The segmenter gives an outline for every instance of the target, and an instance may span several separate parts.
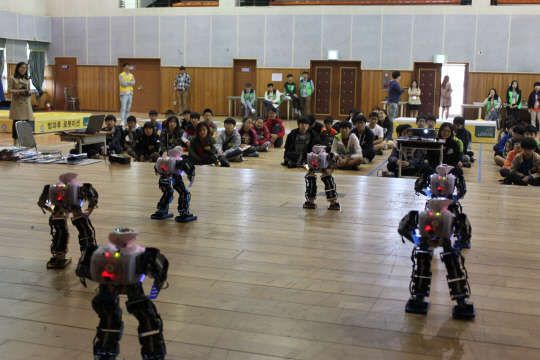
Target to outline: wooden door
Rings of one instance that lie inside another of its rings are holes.
[[[123,71],[122,66],[123,63],[127,62],[131,65],[130,72],[134,76],[136,84],[133,86],[134,90],[131,112],[136,112],[147,113],[151,110],[157,110],[159,113],[164,112],[160,109],[161,81],[161,59],[132,59],[118,59],[118,75]]]
[[[360,108],[361,85],[360,80],[361,62],[353,61],[311,61],[311,71],[313,81],[315,86],[315,93],[312,110],[319,120],[329,115],[336,120],[343,120],[347,118],[351,107]]]
[[[77,87],[78,85],[77,57],[55,57],[55,100],[54,102],[56,110],[65,110],[65,100],[64,89],[67,87],[71,89],[72,97],[78,97]]]
[[[256,59],[233,59],[233,68],[234,72],[233,85],[233,92],[232,96],[240,96],[242,92],[245,88],[245,84],[250,82],[252,89],[256,89],[257,87],[256,79],[257,61]],[[261,97],[265,94],[255,94],[259,97]]]
[[[414,72],[418,81],[418,85],[421,91],[421,95],[420,98],[422,103],[419,108],[419,115],[433,115],[439,117],[440,92],[441,76],[442,64],[426,63],[414,63]]]

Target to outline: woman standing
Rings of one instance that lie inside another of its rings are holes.
[[[450,76],[446,75],[443,80],[441,87],[441,98],[442,116],[440,116],[444,119],[447,119],[449,114],[449,109],[452,105],[451,93],[453,92],[451,85],[449,81],[449,77]],[[446,115],[445,117],[445,113],[446,111]]]
[[[418,115],[419,106],[421,105],[420,95],[421,97],[421,91],[418,86],[418,82],[414,79],[411,84],[411,86],[408,91],[408,101],[409,105],[410,117],[416,118]]]
[[[16,67],[14,75],[9,78],[8,87],[8,93],[11,94],[12,102],[11,100],[9,119],[13,119],[12,136],[14,140],[14,146],[18,146],[17,141],[18,137],[15,124],[19,121],[27,121],[34,118],[31,103],[30,83],[27,72],[27,64],[23,62],[19,62]]]
[[[528,110],[531,116],[531,124],[536,127],[538,128],[536,123],[538,118],[540,121],[540,114],[539,116],[540,108],[540,82],[535,82],[534,87],[534,89],[529,96],[528,103],[527,101]]]
[[[519,111],[522,105],[522,97],[517,80],[513,80],[507,90],[507,116],[513,116],[516,121],[519,121]],[[501,124],[501,127],[504,127],[504,124]]]

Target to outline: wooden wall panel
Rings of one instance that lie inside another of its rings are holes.
[[[117,67],[115,66],[84,66],[78,65],[78,95],[80,99],[82,110],[109,111],[118,112],[120,108],[119,96],[118,93],[119,89]]]
[[[304,69],[276,68],[257,68],[257,88],[255,89],[257,96],[262,98],[267,90],[267,83],[273,83],[275,89],[279,90],[282,93],[284,89],[284,85],[287,80],[286,76],[289,74],[293,74],[293,81],[298,87],[299,83],[299,79],[303,71],[308,71],[309,73],[309,68]],[[282,73],[282,81],[272,81],[272,73]]]
[[[388,95],[388,91],[382,91],[382,84],[383,70],[362,70],[362,97],[361,102],[362,106],[362,110],[367,118],[373,107],[377,106],[383,108],[381,103]],[[409,87],[412,80],[413,71],[401,71],[400,87]],[[400,97],[402,101],[407,101],[407,92]]]
[[[227,115],[228,111],[228,101],[227,96],[231,96],[233,91],[233,68],[220,68],[216,67],[202,68],[194,68],[190,67],[185,71],[190,75],[191,81],[190,91],[188,101],[188,107],[191,111],[195,111],[201,113],[206,108],[212,109],[214,115]],[[178,67],[161,67],[161,112],[163,113],[169,109],[178,112],[178,105],[173,105],[174,101],[173,97],[174,91],[173,87],[175,78],[179,72]]]

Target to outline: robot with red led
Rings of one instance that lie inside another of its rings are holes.
[[[38,201],[38,205],[45,214],[45,210],[52,212],[49,220],[49,224],[51,228],[52,241],[51,250],[52,256],[47,264],[47,268],[64,268],[71,262],[72,258],[65,258],[68,251],[69,236],[67,218],[71,212],[73,216],[72,221],[79,233],[79,237],[80,251],[82,252],[89,246],[96,244],[95,235],[95,230],[90,220],[89,216],[97,206],[98,200],[98,194],[91,184],[87,183],[81,184],[76,181],[78,175],[74,173],[65,173],[59,176],[60,183],[45,186],[41,195]],[[82,211],[82,206],[84,201],[88,201],[88,207],[87,212]]]
[[[185,186],[181,176],[185,173],[187,175],[191,188],[195,175],[195,167],[187,158],[183,158],[181,150],[169,150],[168,156],[161,157],[156,161],[155,168],[156,175],[160,175],[159,186],[163,193],[161,198],[157,205],[157,211],[150,218],[160,220],[174,216],[168,213],[169,205],[173,199],[175,189],[179,194],[178,205],[179,216],[174,219],[178,222],[189,222],[197,219],[197,216],[190,214],[189,209],[191,194]]]
[[[86,286],[85,278],[99,283],[98,293],[92,301],[92,306],[98,315],[100,320],[93,346],[94,355],[96,360],[115,360],[119,353],[119,344],[123,331],[122,310],[119,305],[119,294],[127,294],[126,305],[128,312],[136,317],[139,323],[138,331],[141,350],[143,360],[161,360],[165,358],[166,350],[162,332],[163,328],[162,320],[154,304],[151,300],[155,298],[166,282],[169,263],[157,248],[146,248],[132,244],[136,239],[138,232],[125,228],[118,228],[109,234],[110,244],[100,247],[94,245],[87,248],[80,259],[76,272],[84,286]],[[145,296],[142,283],[146,275],[154,279],[154,283],[150,297]]]
[[[325,190],[327,201],[330,202],[328,209],[331,210],[340,210],[340,205],[337,201],[337,196],[336,185],[332,176],[333,168],[333,163],[328,153],[325,152],[325,146],[321,145],[315,145],[313,148],[313,152],[307,154],[307,163],[305,167],[308,171],[305,177],[306,185],[306,201],[302,207],[306,209],[315,209],[317,206],[315,202],[317,193],[317,178],[316,173],[321,173],[321,179],[325,186]]]
[[[401,221],[397,232],[415,245],[412,253],[413,269],[410,287],[411,296],[406,306],[406,312],[427,314],[429,307],[429,302],[423,300],[429,296],[432,276],[431,269],[431,263],[434,249],[442,245],[443,251],[440,256],[447,270],[447,278],[451,299],[458,303],[453,308],[453,316],[470,318],[475,316],[475,309],[472,303],[466,302],[470,295],[467,272],[464,265],[465,260],[459,249],[452,247],[451,239],[455,236],[459,239],[464,238],[470,239],[471,229],[469,222],[465,214],[455,214],[447,209],[453,200],[443,200],[433,199],[428,201],[427,207],[423,212],[413,211],[409,212]],[[416,229],[420,230],[420,238],[416,234]]]

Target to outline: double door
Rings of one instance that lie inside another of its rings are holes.
[[[310,74],[313,80],[315,88],[315,93],[312,97],[314,104],[312,104],[312,110],[319,120],[329,115],[335,120],[343,120],[347,118],[351,108],[360,108],[361,82],[360,84],[361,74],[361,61],[311,61],[311,69]]]

